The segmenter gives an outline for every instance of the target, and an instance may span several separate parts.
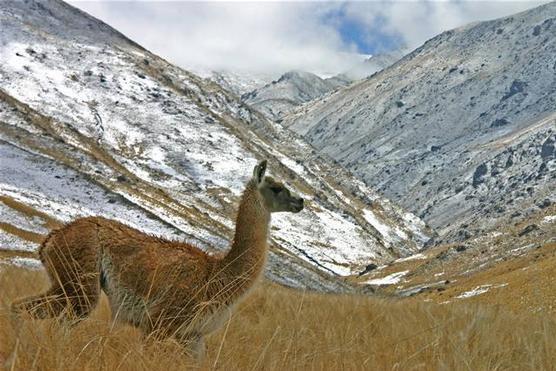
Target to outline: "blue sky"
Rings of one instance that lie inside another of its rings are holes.
[[[361,54],[372,54],[404,46],[413,49],[438,33],[473,22],[506,16],[542,4],[538,1],[465,1],[390,1],[326,2],[322,1],[302,2],[223,2],[153,1],[75,1],[71,3],[103,20],[150,50],[183,67],[197,71],[220,70],[224,69],[232,71],[277,74],[293,69],[305,70],[325,75],[342,72],[362,60]]]
[[[404,47],[406,44],[402,35],[396,32],[384,32],[383,29],[388,20],[384,16],[378,15],[374,17],[373,22],[363,22],[348,15],[345,7],[341,7],[333,9],[323,17],[322,22],[330,25],[338,31],[343,41],[346,45],[353,44],[359,53],[372,55],[381,52]]]

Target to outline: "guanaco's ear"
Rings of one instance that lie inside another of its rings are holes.
[[[264,179],[265,174],[267,166],[267,160],[264,160],[254,167],[253,174],[253,178],[256,180],[257,184],[261,184]]]

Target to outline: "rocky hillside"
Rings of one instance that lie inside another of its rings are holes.
[[[463,240],[493,229],[499,222],[516,223],[527,219],[530,214],[555,202],[556,158],[554,147],[556,134],[556,2],[509,17],[473,24],[438,35],[390,67],[365,80],[301,107],[284,120],[284,125],[302,135],[322,153],[329,155],[383,193],[418,215],[435,228],[444,240]]]
[[[190,241],[209,251],[224,250],[233,233],[235,212],[242,189],[258,159],[267,158],[271,174],[283,180],[307,200],[307,209],[301,213],[276,215],[273,221],[268,277],[286,285],[324,290],[348,290],[350,286],[341,277],[361,271],[369,263],[381,263],[419,251],[430,235],[423,223],[352,178],[350,174],[319,155],[300,138],[247,107],[232,94],[217,85],[170,64],[136,44],[100,21],[58,0],[0,2],[0,189],[0,248],[12,262],[34,264],[23,251],[34,251],[47,231],[77,216],[100,215],[119,220],[150,233]]]
[[[515,310],[524,310],[535,313],[542,312],[556,313],[556,295],[554,288],[556,281],[556,204],[532,210],[528,213],[528,217],[519,222],[509,223],[503,220],[494,227],[492,232],[480,236],[472,237],[463,242],[434,246],[421,253],[380,266],[370,266],[365,273],[354,279],[361,284],[374,285],[377,291],[385,295],[392,294],[403,297],[414,297],[443,304],[463,302],[485,302],[497,305],[503,304]]]
[[[278,79],[260,88],[245,94],[240,97],[245,103],[259,111],[272,120],[280,120],[283,116],[302,104],[320,97],[333,90],[341,86],[347,85],[351,80],[348,78],[335,77],[328,79],[324,79],[312,73],[300,71],[291,71],[284,74]]]

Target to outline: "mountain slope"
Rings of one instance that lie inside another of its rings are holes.
[[[339,87],[347,84],[347,80],[338,78],[323,79],[312,73],[301,71],[291,71],[284,74],[278,79],[258,89],[252,91],[241,96],[242,100],[250,106],[258,110],[272,120],[278,120],[296,107],[304,103],[319,97]]]
[[[443,33],[430,40],[394,65],[363,81],[303,106],[284,120],[284,125],[302,135],[320,151],[332,157],[386,195],[420,216],[448,240],[467,238],[493,228],[498,221],[516,222],[527,217],[534,210],[554,202],[556,117],[556,2],[509,17],[475,24]]]
[[[271,174],[281,179],[308,200],[306,212],[294,215],[278,215],[273,219],[271,251],[267,276],[286,285],[326,290],[352,290],[340,277],[361,271],[368,263],[387,261],[419,251],[430,233],[418,218],[405,212],[352,178],[350,174],[318,155],[300,138],[245,106],[233,95],[215,84],[174,66],[137,45],[103,23],[60,1],[0,2],[0,150],[2,154],[0,189],[1,203],[0,248],[32,250],[48,230],[76,216],[98,214],[117,219],[148,232],[172,238],[186,239],[209,251],[225,249],[233,233],[235,209],[242,189],[258,159],[267,158]]]
[[[298,106],[324,96],[328,93],[350,84],[357,80],[364,78],[391,65],[401,58],[408,50],[400,49],[367,58],[359,64],[345,72],[328,78],[322,78],[315,74],[303,71],[291,71],[284,74],[278,79],[241,95],[241,99],[250,106],[258,110],[271,120],[279,121]],[[232,74],[221,74],[213,73],[211,79],[236,93],[247,87],[255,84],[245,77],[241,78]],[[253,78],[252,81],[261,81]]]
[[[214,82],[226,90],[235,94],[239,97],[242,95],[262,87],[274,79],[273,75],[265,73],[253,73],[242,71],[237,71],[221,70],[211,71],[197,70],[193,69],[192,72],[199,76]]]

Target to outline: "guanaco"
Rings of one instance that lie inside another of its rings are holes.
[[[99,300],[101,289],[109,299],[113,320],[136,326],[146,333],[164,337],[172,336],[197,358],[201,358],[204,351],[204,337],[222,326],[230,317],[234,307],[260,279],[267,258],[270,216],[274,212],[300,212],[304,206],[303,199],[294,194],[282,183],[265,174],[267,165],[265,160],[255,166],[252,177],[248,182],[242,195],[237,216],[235,234],[230,250],[223,256],[210,255],[188,243],[168,240],[143,233],[120,222],[99,217],[80,218],[49,234],[39,249],[39,255],[52,284],[47,292],[15,302],[12,307],[16,315],[26,312],[35,318],[41,319],[63,315],[77,321],[89,315]]]

